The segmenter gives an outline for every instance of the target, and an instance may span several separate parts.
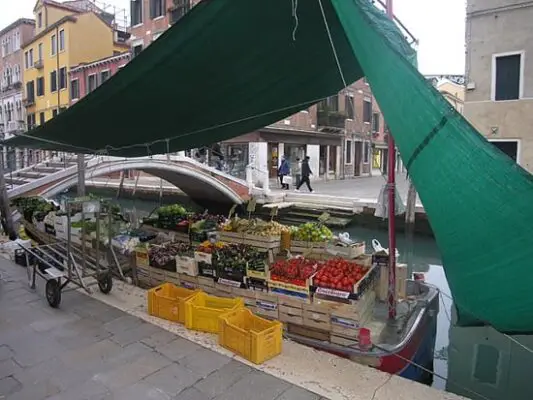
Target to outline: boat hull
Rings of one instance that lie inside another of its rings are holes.
[[[431,383],[432,375],[429,371],[433,372],[433,366],[437,326],[438,300],[438,295],[428,306],[423,315],[419,323],[415,328],[415,332],[405,346],[395,353],[381,357],[378,369],[384,372],[397,375],[415,381],[425,383]]]

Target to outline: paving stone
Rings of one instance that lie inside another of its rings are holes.
[[[178,364],[173,363],[149,376],[144,379],[144,382],[161,389],[165,392],[171,395],[175,395],[184,390],[184,389],[193,385],[202,378],[202,376]]]
[[[90,380],[71,388],[65,390],[51,397],[49,397],[45,400],[102,400],[107,398],[111,400],[113,399],[108,390],[105,386],[93,380]],[[105,397],[109,394],[109,397]]]
[[[313,393],[297,386],[293,386],[284,392],[277,398],[274,400],[318,400],[321,398],[317,394]]]
[[[58,357],[54,357],[54,358],[41,362],[33,366],[28,368],[22,369],[13,376],[24,385],[29,384],[35,384],[39,382],[43,382],[52,378],[63,372],[65,370],[65,366]]]
[[[171,361],[160,355],[155,353],[140,358],[133,362],[113,369],[108,372],[96,374],[93,378],[95,381],[103,384],[111,390],[115,390],[133,384],[142,379],[165,367],[171,363]]]
[[[140,382],[128,387],[119,390],[113,393],[113,400],[174,400],[171,396],[163,390],[148,384]]]
[[[161,328],[147,323],[143,323],[143,324],[136,326],[133,328],[123,331],[117,333],[112,336],[111,340],[116,343],[122,346],[126,346],[133,343],[141,340],[161,331]]]
[[[141,342],[152,348],[157,348],[165,345],[171,342],[178,337],[173,333],[165,330],[161,330],[153,334],[150,337],[141,339]]]
[[[47,317],[43,319],[32,322],[30,325],[31,328],[38,332],[43,332],[51,330],[61,325],[80,319],[81,318],[75,315],[62,314],[51,317]]]
[[[2,361],[12,357],[13,356],[13,352],[11,350],[7,345],[3,345],[1,346],[0,347],[0,361]]]
[[[175,397],[174,400],[209,400],[213,397],[210,397],[204,393],[193,387],[186,389]]]
[[[199,374],[203,377],[205,377],[214,371],[229,363],[231,359],[213,351],[205,348],[201,348],[187,356],[180,359],[179,363],[189,369]]]
[[[88,346],[71,350],[60,355],[60,359],[68,366],[74,366],[85,363],[102,363],[109,359],[110,359],[119,354],[122,350],[122,347],[108,339],[106,339]]]
[[[254,371],[254,372],[247,374],[233,385],[227,389],[224,393],[214,398],[217,400],[270,400],[275,399],[290,387],[290,384],[274,377],[258,371]]]
[[[7,400],[43,400],[55,395],[60,392],[60,388],[56,385],[49,381],[45,381],[43,382],[39,382],[35,384],[24,384],[21,390],[14,393],[7,398]]]
[[[252,369],[246,365],[232,359],[230,362],[213,372],[204,379],[197,383],[195,386],[198,390],[206,394],[210,398],[214,397],[223,393],[236,382],[252,371]]]
[[[178,361],[182,358],[187,356],[202,348],[202,347],[194,343],[182,338],[178,338],[164,345],[155,347],[156,351],[164,355],[174,361]]]
[[[6,377],[2,379],[0,379],[0,398],[3,398],[21,389],[22,388],[22,384],[14,378],[12,377]]]
[[[0,362],[0,379],[3,378],[14,375],[22,371],[22,368],[17,364],[13,358],[9,358],[4,360]]]
[[[144,323],[143,321],[136,317],[128,315],[126,315],[115,319],[103,325],[104,329],[113,334],[117,334],[126,330],[131,329]]]

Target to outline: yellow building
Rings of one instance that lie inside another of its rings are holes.
[[[463,114],[464,105],[465,97],[465,86],[459,84],[447,79],[442,79],[437,83],[436,87],[439,91],[452,105],[459,113]]]
[[[127,36],[116,30],[112,15],[99,10],[90,0],[77,0],[60,3],[50,0],[38,0],[34,8],[35,22],[35,36],[28,42],[23,44],[24,58],[24,69],[23,78],[28,127],[42,124],[54,116],[69,105],[69,75],[70,67],[114,55],[128,50]]]

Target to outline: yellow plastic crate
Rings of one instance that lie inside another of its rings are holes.
[[[172,321],[181,323],[185,323],[185,317],[186,313],[185,306],[185,302],[196,295],[200,291],[182,288],[170,283],[164,283],[148,291],[148,313],[153,316]]]
[[[248,309],[239,309],[224,314],[220,316],[219,344],[248,360],[256,364],[260,364],[280,354],[282,350],[282,334],[283,326],[281,322],[277,321],[270,321],[259,317],[255,315]]]
[[[242,298],[224,298],[208,295],[203,292],[198,293],[198,294],[186,301],[185,326],[189,329],[212,333],[218,333],[219,329],[219,316],[224,313],[244,307],[244,302]]]

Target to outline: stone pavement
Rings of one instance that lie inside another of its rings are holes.
[[[320,396],[198,345],[76,291],[64,293],[60,309],[51,309],[44,297],[44,281],[40,280],[36,292],[28,288],[25,270],[9,261],[0,258],[0,380],[0,399],[11,400],[241,400],[318,400]]]

